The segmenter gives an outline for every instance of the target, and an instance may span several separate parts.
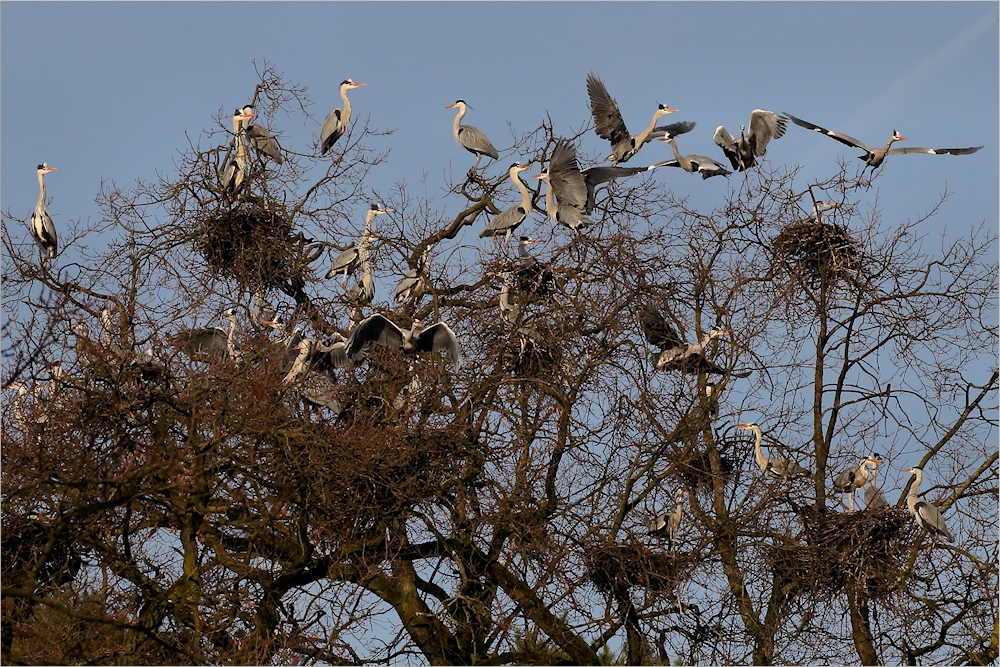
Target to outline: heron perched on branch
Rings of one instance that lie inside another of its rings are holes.
[[[467,150],[476,155],[476,162],[471,171],[478,169],[481,156],[485,155],[495,160],[499,158],[499,153],[486,136],[476,127],[469,125],[461,125],[461,121],[467,112],[467,104],[464,100],[460,99],[445,108],[458,108],[458,112],[455,118],[453,126],[453,133],[457,142]]]
[[[480,238],[504,236],[506,244],[514,230],[522,224],[529,216],[532,206],[530,193],[519,174],[528,168],[528,165],[515,163],[509,169],[509,177],[521,193],[521,198],[520,202],[503,210],[490,221],[480,234]]]
[[[51,259],[56,257],[58,250],[57,233],[52,219],[46,210],[46,188],[45,175],[59,168],[51,167],[44,163],[37,166],[37,174],[40,191],[39,197],[31,217],[31,223],[29,229],[31,235],[43,252],[45,257]]]
[[[355,83],[349,77],[341,83],[339,88],[344,108],[337,108],[331,111],[325,119],[320,132],[321,155],[326,155],[337,141],[346,132],[351,116],[351,104],[346,92],[367,85],[364,83]]]
[[[910,487],[907,499],[907,506],[918,525],[932,535],[935,541],[940,536],[950,542],[954,542],[954,537],[948,530],[942,515],[936,506],[918,498],[918,491],[923,475],[922,468],[914,467],[901,471],[915,476]]]
[[[681,488],[676,491],[675,496],[675,508],[673,512],[660,515],[648,524],[649,534],[660,537],[667,537],[667,548],[672,550],[680,524],[683,510],[683,502],[685,498],[689,493],[688,489]]]
[[[735,428],[750,430],[756,435],[755,448],[755,457],[758,464],[764,474],[788,479],[798,477],[804,477],[813,473],[794,462],[786,459],[764,457],[761,449],[762,437],[762,431],[756,423],[749,423],[745,424],[738,424]]]
[[[283,164],[283,158],[280,147],[275,137],[265,128],[259,125],[249,123],[249,119],[255,116],[252,105],[246,105],[236,113],[240,113],[242,117],[246,135],[255,149],[278,164]]]

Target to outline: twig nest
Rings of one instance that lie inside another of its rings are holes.
[[[301,280],[295,269],[297,250],[293,240],[291,223],[282,215],[251,202],[242,202],[228,209],[221,208],[201,216],[196,223],[195,248],[203,256],[211,272],[234,280],[244,287],[260,290],[280,286],[291,280]]]
[[[787,225],[773,240],[772,248],[777,264],[802,276],[813,289],[823,284],[830,286],[858,272],[861,267],[861,256],[857,243],[850,234],[846,226],[809,219]]]
[[[635,541],[625,543],[595,543],[586,547],[585,562],[589,579],[601,592],[621,594],[634,587],[641,587],[651,591],[673,591],[678,583],[688,575],[696,560],[694,555],[690,553],[651,550]]]
[[[798,537],[770,545],[765,556],[776,577],[790,590],[816,594],[841,592],[849,582],[867,589],[869,595],[876,597],[887,595],[904,582],[906,554],[915,540],[917,531],[905,508],[890,507],[879,510],[865,510],[849,513],[822,511],[809,506],[796,508],[806,528]]]

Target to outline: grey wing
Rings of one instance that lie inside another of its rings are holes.
[[[227,333],[218,328],[202,328],[191,331],[182,349],[191,358],[202,355],[225,360],[229,355]]]
[[[664,161],[652,165],[652,168],[669,167],[679,167],[681,166],[675,158],[670,160]]]
[[[274,306],[268,302],[258,293],[254,293],[251,314],[252,321],[259,326],[263,326],[264,321],[273,321],[276,313]]]
[[[945,524],[944,520],[937,507],[925,501],[921,500],[914,505],[914,509],[918,518],[920,525],[930,532],[939,534],[950,542],[954,542],[954,538],[948,530]]]
[[[647,143],[655,138],[659,139],[667,137],[672,138],[691,131],[696,126],[696,122],[692,121],[683,121],[655,127],[646,140]]]
[[[310,403],[327,408],[338,414],[342,411],[342,407],[336,396],[336,383],[332,377],[323,372],[309,371],[301,383],[299,389],[300,396]]]
[[[351,363],[346,353],[346,343],[342,341],[340,342],[334,343],[328,353],[330,362],[334,368],[345,368]]]
[[[397,300],[405,293],[412,289],[419,279],[417,275],[416,269],[410,269],[398,283],[395,292],[395,297]]]
[[[480,238],[501,234],[514,229],[522,223],[523,223],[527,216],[527,211],[519,205],[515,205],[505,209],[491,220],[480,234]]]
[[[334,259],[328,271],[325,275],[325,279],[329,279],[342,272],[346,272],[346,275],[351,275],[356,269],[360,262],[359,257],[360,254],[357,247],[354,247],[344,251]]]
[[[599,137],[609,140],[613,146],[623,142],[629,142],[631,137],[625,125],[616,102],[607,91],[602,80],[592,73],[589,73],[587,79],[587,88],[592,113],[595,123],[595,132]]]
[[[658,347],[663,351],[680,347],[682,342],[674,329],[662,314],[652,307],[644,306],[639,316],[640,325],[646,338],[649,343]]]
[[[963,148],[934,148],[914,147],[909,147],[890,149],[887,154],[900,154],[917,153],[932,154],[965,155],[974,153],[980,150],[983,146]]]
[[[721,175],[727,177],[732,173],[721,164],[712,159],[705,156],[691,155],[687,156],[702,175],[703,179]]]
[[[398,349],[402,344],[402,332],[396,325],[380,314],[375,314],[365,319],[355,327],[345,344],[345,353],[351,359],[356,359],[364,347],[371,342],[377,343],[386,347]]]
[[[772,139],[777,139],[785,134],[787,127],[787,120],[775,112],[759,109],[755,109],[751,114],[748,135],[755,156],[761,156],[765,154],[768,142]]]
[[[888,504],[884,494],[877,486],[871,485],[865,489],[865,492],[863,498],[866,508],[874,510],[884,508],[888,506]]]
[[[499,155],[497,150],[483,133],[478,128],[468,125],[462,125],[459,129],[458,134],[459,140],[464,147],[471,152],[484,154],[494,159],[498,159]]]
[[[550,185],[561,209],[565,206],[570,206],[582,212],[587,208],[588,190],[583,174],[579,171],[575,149],[567,140],[558,140],[551,156],[548,170]]]
[[[438,350],[444,350],[456,370],[461,369],[462,358],[460,345],[453,331],[443,321],[438,323],[420,332],[415,342],[418,350],[424,352]]]
[[[835,492],[846,493],[853,482],[855,477],[855,470],[847,470],[838,474],[834,480],[833,485],[833,489]]]
[[[620,178],[634,175],[654,169],[658,165],[652,165],[648,167],[636,167],[630,168],[614,166],[602,166],[590,168],[583,172],[585,182],[590,186],[594,186]]]
[[[739,169],[740,165],[740,161],[735,140],[729,132],[721,124],[717,129],[713,137],[714,142],[721,148],[726,156],[730,161],[734,169]]]
[[[57,250],[57,236],[55,227],[52,219],[47,212],[43,212],[39,215],[37,212],[32,214],[32,225],[30,229],[36,241],[42,248],[46,250],[50,258],[55,258]]]
[[[822,133],[840,142],[850,146],[861,148],[871,153],[878,150],[861,142],[847,135],[834,131],[823,128],[819,126],[797,118],[786,112],[782,113],[795,124],[808,129]]]
[[[668,514],[661,514],[652,521],[647,524],[649,534],[654,535],[666,535],[667,523],[669,516]]]
[[[321,154],[325,155],[332,147],[335,142],[342,136],[343,132],[340,128],[340,120],[342,111],[338,108],[330,112],[325,119],[320,133],[321,147]]]
[[[279,165],[283,163],[283,159],[280,148],[276,139],[264,128],[257,125],[250,125],[246,130],[249,139],[254,148],[266,155]]]

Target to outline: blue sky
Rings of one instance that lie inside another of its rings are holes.
[[[99,215],[93,200],[102,178],[125,185],[170,168],[177,151],[213,124],[212,116],[248,101],[256,81],[252,61],[271,63],[290,80],[309,86],[314,119],[275,117],[284,144],[305,150],[329,110],[340,105],[336,86],[346,77],[369,84],[351,94],[356,117],[370,116],[373,127],[397,130],[378,147],[392,148],[390,160],[373,174],[372,186],[389,188],[397,180],[415,184],[426,170],[435,188],[448,168],[465,171],[471,159],[451,137],[452,111],[443,108],[461,96],[474,107],[465,120],[483,130],[501,150],[511,145],[508,121],[518,133],[534,129],[550,112],[559,133],[589,121],[584,79],[591,69],[603,77],[634,132],[644,126],[659,101],[681,110],[672,119],[698,121],[698,127],[680,142],[682,151],[724,158],[710,137],[720,123],[735,132],[754,107],[783,111],[880,146],[896,128],[914,145],[936,147],[987,146],[969,157],[911,155],[889,160],[878,186],[888,220],[920,216],[946,187],[953,195],[937,224],[965,228],[977,221],[998,224],[998,5],[984,2],[798,3],[570,3],[292,3],[246,2],[120,3],[2,2],[2,207],[19,217],[28,215],[38,195],[34,167],[43,160],[61,169],[49,176],[50,211],[58,224]],[[857,151],[795,126],[768,150],[772,163],[803,165],[805,178],[829,175],[838,156],[854,157]],[[672,170],[659,176],[698,204],[715,205],[730,186],[723,178],[706,181]],[[646,163],[671,157],[668,146],[653,143],[634,159]],[[606,143],[590,132],[581,145],[583,151],[606,150]],[[504,154],[488,173],[499,173],[518,157]]]

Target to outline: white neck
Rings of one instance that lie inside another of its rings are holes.
[[[550,182],[546,178],[546,186],[545,203],[546,211],[550,219],[557,222],[557,215],[558,209]]]
[[[341,87],[340,93],[343,103],[343,108],[341,116],[340,123],[345,128],[351,116],[351,104],[347,96],[348,84]]]
[[[463,104],[458,104],[458,112],[454,120],[453,125],[453,133],[457,141],[460,127],[461,121],[466,113],[466,106]]]
[[[766,467],[767,461],[763,455],[761,446],[762,440],[762,432],[759,427],[754,427],[752,429],[755,433],[756,438],[755,447],[755,456],[759,466],[763,469]]]
[[[522,197],[520,206],[530,213],[531,207],[531,199],[530,194],[526,186],[522,180],[518,175],[519,171],[511,170],[510,175],[511,180],[512,180],[521,193]]]
[[[918,496],[918,492],[919,486],[922,480],[922,470],[916,469],[913,474],[915,475],[915,479],[911,485],[908,495],[914,497]]]
[[[36,208],[37,211],[44,211],[46,196],[46,186],[44,176],[44,172],[40,171],[37,173],[40,189],[40,193]]]

